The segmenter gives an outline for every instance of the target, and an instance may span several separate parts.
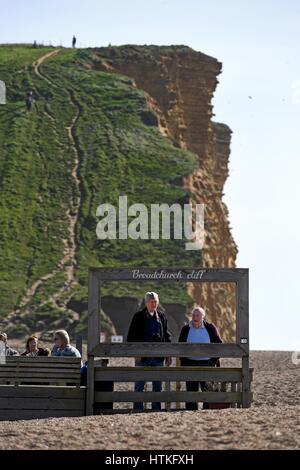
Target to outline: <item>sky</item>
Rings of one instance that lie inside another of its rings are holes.
[[[233,236],[239,248],[237,267],[250,267],[250,348],[255,349],[300,351],[300,292],[298,267],[300,263],[300,225],[299,212],[300,190],[299,178],[300,170],[299,140],[300,108],[300,0],[253,0],[249,2],[242,0],[152,0],[148,2],[135,0],[84,0],[53,0],[49,1],[31,0],[0,0],[0,43],[36,42],[47,44],[70,46],[73,33],[77,36],[77,46],[84,47],[130,44],[156,44],[160,45],[183,44],[216,58],[224,65],[213,100],[215,121],[226,123],[233,130],[229,168],[230,174],[224,189],[224,201],[228,207]]]

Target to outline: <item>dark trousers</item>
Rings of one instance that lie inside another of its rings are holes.
[[[186,358],[185,358],[183,362],[182,363],[183,366],[192,366],[211,367],[215,365],[215,361],[213,359],[207,360],[194,360]],[[199,385],[200,385],[202,393],[208,390],[208,384],[204,381],[187,381],[186,384],[186,391],[197,392],[199,391]],[[186,409],[189,410],[197,410],[198,408],[198,403],[196,402],[186,402]]]
[[[135,362],[135,366],[137,367],[154,366],[152,367],[159,366],[163,366],[164,362],[164,359],[158,358],[143,358],[140,360]],[[136,381],[134,389],[136,392],[140,392],[144,391],[145,381]],[[152,388],[154,392],[160,392],[162,388],[161,382],[159,381],[153,381],[152,384]],[[143,402],[135,402],[133,408],[135,410],[143,410]],[[161,408],[161,403],[159,402],[153,402],[152,405],[152,409],[155,410],[160,410]]]

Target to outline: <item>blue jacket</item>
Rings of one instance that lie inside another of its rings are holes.
[[[69,345],[62,349],[62,350],[56,346],[54,346],[51,352],[51,356],[56,356],[56,357],[60,356],[69,357],[77,357],[81,358],[81,355],[79,351],[74,347],[70,345]]]

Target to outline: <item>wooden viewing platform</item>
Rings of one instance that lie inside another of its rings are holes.
[[[103,405],[103,413],[122,412],[122,409],[105,409],[105,404],[141,401],[146,402],[166,402],[166,410],[172,410],[171,404],[185,402],[227,403],[234,407],[249,407],[252,399],[250,388],[253,372],[249,367],[249,290],[248,269],[232,268],[201,268],[193,282],[234,282],[236,287],[236,343],[208,343],[100,343],[101,281],[135,281],[148,280],[158,272],[168,273],[169,277],[160,279],[160,282],[177,280],[179,270],[181,281],[190,282],[195,269],[185,268],[140,268],[89,268],[88,308],[88,354],[87,387],[80,386],[80,358],[52,357],[4,357],[0,363],[0,419],[30,419],[54,416],[77,416],[90,415],[100,411]],[[242,367],[108,367],[105,358],[142,356],[147,357],[191,357],[200,355],[217,358],[240,358]],[[160,392],[105,391],[105,383],[133,382],[140,381],[160,381],[165,383],[165,390]],[[215,386],[213,391],[197,392],[180,391],[178,383],[192,380],[212,382]],[[174,391],[170,386],[173,381],[177,384]],[[142,275],[142,279],[135,276],[137,270]],[[101,362],[95,358],[102,358]]]

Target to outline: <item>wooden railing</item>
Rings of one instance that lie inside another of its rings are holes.
[[[125,391],[95,392],[94,399],[97,409],[101,408],[101,403],[106,402],[165,402],[165,409],[172,409],[172,403],[193,402],[220,403],[228,403],[235,407],[243,405],[243,394],[242,390],[243,378],[242,368],[189,367],[107,367],[95,366],[94,373],[94,378],[95,382],[104,382],[113,381],[113,382],[160,381],[166,384],[178,383],[188,381],[198,381],[213,382],[214,386],[214,391],[197,392],[192,392],[173,390],[165,390],[161,392],[155,392],[149,391],[143,392]],[[250,385],[252,380],[253,370],[249,370],[249,405],[253,396],[250,391]]]

